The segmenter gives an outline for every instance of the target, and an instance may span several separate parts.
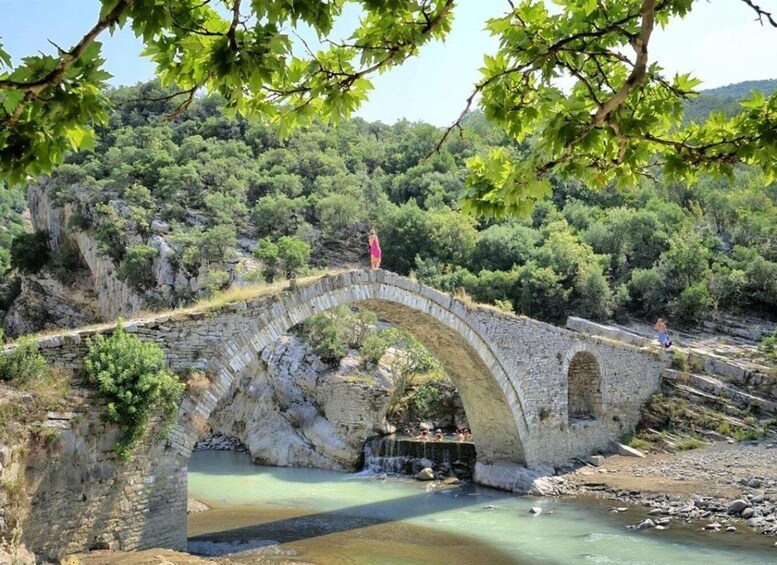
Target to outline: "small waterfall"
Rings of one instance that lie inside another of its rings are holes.
[[[475,446],[471,443],[447,441],[421,441],[413,438],[390,435],[370,437],[365,443],[363,453],[365,471],[377,474],[414,474],[424,467],[431,466],[439,476],[448,476],[452,474],[461,479],[471,479],[476,459]]]

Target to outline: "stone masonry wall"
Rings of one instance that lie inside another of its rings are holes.
[[[146,448],[124,466],[115,465],[109,452],[110,434],[90,418],[69,429],[73,436],[68,448],[47,464],[48,483],[41,481],[22,540],[34,551],[87,548],[96,543],[127,549],[160,546],[183,549],[185,542],[186,465],[197,436],[197,428],[244,377],[249,375],[263,349],[294,325],[317,313],[342,304],[359,304],[374,310],[380,317],[410,330],[443,363],[457,386],[472,430],[479,459],[475,481],[506,489],[516,488],[519,465],[537,466],[558,463],[605,448],[609,442],[634,428],[643,402],[658,388],[660,370],[669,364],[669,358],[653,348],[641,348],[578,333],[489,308],[471,307],[411,280],[386,272],[355,271],[325,277],[293,289],[204,311],[181,311],[126,323],[125,329],[162,346],[172,369],[200,368],[214,376],[210,388],[187,396],[182,403],[178,424],[163,443]],[[600,414],[594,419],[569,421],[568,376],[576,355],[582,352],[596,362],[601,380]],[[40,338],[41,351],[52,364],[80,372],[88,336],[112,330],[108,326]],[[49,519],[46,509],[57,508],[57,519]]]

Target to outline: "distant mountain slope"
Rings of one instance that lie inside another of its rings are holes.
[[[770,95],[777,90],[777,79],[749,81],[737,83],[703,91],[698,97],[686,104],[685,121],[690,122],[702,122],[714,111],[721,111],[727,116],[732,116],[740,112],[742,108],[739,104],[739,101],[749,97],[753,90],[759,91],[766,95]]]

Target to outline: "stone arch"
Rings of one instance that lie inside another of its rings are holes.
[[[604,379],[604,373],[598,352],[588,344],[580,343],[567,352],[562,372],[567,376],[567,407],[568,421],[573,422],[578,420],[595,419],[601,417],[604,412],[603,385]]]
[[[514,383],[509,377],[498,354],[492,349],[477,322],[472,320],[466,307],[456,300],[404,278],[384,272],[353,272],[324,278],[308,286],[276,296],[260,298],[240,306],[236,316],[240,316],[245,330],[234,334],[214,348],[208,363],[210,371],[216,375],[216,381],[206,395],[199,399],[187,398],[182,409],[183,414],[194,414],[206,420],[219,402],[249,372],[263,349],[293,326],[315,314],[345,304],[360,305],[376,312],[378,316],[410,331],[439,359],[451,376],[459,392],[472,429],[480,460],[484,462],[507,461],[525,464],[524,442],[529,436],[519,383]],[[187,461],[197,437],[190,417],[173,432],[176,455]]]

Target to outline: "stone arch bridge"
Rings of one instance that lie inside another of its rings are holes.
[[[469,305],[409,279],[384,271],[354,271],[326,276],[294,288],[204,310],[189,309],[124,324],[127,330],[162,346],[172,370],[200,367],[214,376],[214,383],[205,391],[185,397],[178,422],[165,441],[140,448],[128,463],[118,464],[111,453],[115,433],[97,418],[99,400],[83,400],[79,415],[50,413],[48,417],[60,427],[64,447],[27,471],[27,491],[32,503],[23,525],[23,539],[34,552],[52,556],[88,548],[186,547],[187,462],[197,438],[196,421],[205,422],[220,400],[255,367],[262,350],[290,328],[314,314],[348,303],[373,310],[379,317],[411,331],[444,365],[459,391],[475,440],[478,458],[474,479],[479,483],[509,490],[520,490],[521,467],[550,465],[593,452],[634,428],[642,404],[658,387],[661,369],[666,366],[666,357],[653,350],[586,335],[487,307]],[[52,364],[80,372],[88,337],[112,327],[72,331],[39,339],[40,349]]]

